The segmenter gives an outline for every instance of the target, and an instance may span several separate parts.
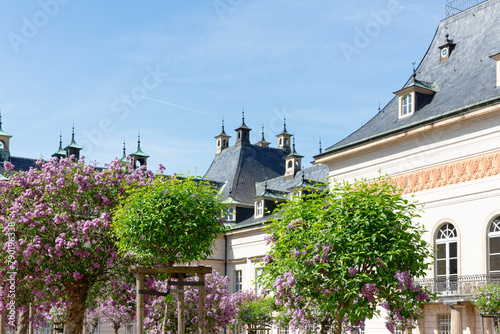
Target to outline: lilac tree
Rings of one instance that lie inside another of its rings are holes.
[[[0,235],[0,241],[4,246],[0,262],[5,272],[16,272],[16,309],[26,311],[28,303],[48,305],[60,301],[68,302],[65,318],[66,333],[71,334],[81,333],[87,299],[92,288],[97,282],[106,281],[115,276],[116,268],[122,268],[128,265],[130,258],[119,256],[115,244],[116,240],[111,231],[112,212],[126,192],[126,187],[140,187],[150,182],[153,175],[142,168],[133,171],[130,166],[123,166],[118,162],[113,162],[104,169],[99,169],[85,164],[83,160],[59,159],[54,158],[48,161],[37,161],[38,168],[31,168],[28,172],[13,173],[7,181],[0,181],[0,225],[4,233]],[[2,293],[1,300],[2,307],[8,307],[11,300]]]
[[[304,196],[301,200],[290,201],[278,207],[279,216],[273,219],[267,231],[271,250],[264,260],[263,280],[266,287],[275,293],[278,305],[284,305],[291,328],[303,333],[309,330],[317,330],[321,333],[340,334],[343,329],[357,330],[364,321],[380,314],[379,305],[388,311],[387,327],[392,333],[396,327],[404,330],[412,327],[420,312],[421,305],[429,299],[429,295],[414,283],[412,278],[422,276],[429,265],[426,261],[431,257],[431,249],[422,238],[423,228],[412,221],[419,215],[416,205],[403,198],[398,190],[387,179],[379,178],[379,180],[336,183],[331,185],[329,190]]]

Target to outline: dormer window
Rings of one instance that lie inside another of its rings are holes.
[[[424,107],[432,101],[435,93],[439,91],[439,89],[436,82],[429,82],[421,81],[416,79],[416,72],[415,69],[413,75],[408,84],[401,90],[394,92],[399,98],[399,107],[398,118],[401,119],[412,115],[416,112]]]
[[[498,53],[489,57],[493,59],[494,60],[496,60],[496,87],[500,87],[500,53]]]
[[[406,94],[402,99],[401,117],[403,117],[411,115],[413,113],[412,104],[412,94]]]
[[[255,212],[255,216],[256,218],[263,217],[264,213],[263,200],[260,200],[256,202]]]

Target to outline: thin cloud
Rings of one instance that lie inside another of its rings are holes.
[[[201,114],[205,115],[209,115],[209,113],[186,107],[178,105],[168,102],[151,98],[146,96],[138,95],[139,96],[143,98],[147,99],[160,103],[172,106],[177,108],[195,112]]]

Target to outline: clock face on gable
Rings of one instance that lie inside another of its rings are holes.
[[[450,48],[446,47],[442,49],[441,52],[441,56],[442,58],[446,58],[448,55],[449,53],[449,49]]]

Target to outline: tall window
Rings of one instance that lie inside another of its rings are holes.
[[[261,217],[259,216],[263,216],[263,201],[258,201],[256,204],[256,216]]]
[[[410,93],[402,98],[402,102],[401,115],[404,116],[408,115],[412,113],[412,96]]]
[[[489,229],[488,238],[488,253],[489,273],[500,273],[500,216],[497,216],[492,222]]]
[[[242,291],[242,272],[241,270],[237,270],[235,271],[234,272],[234,292],[237,292]]]
[[[438,333],[441,334],[450,334],[451,332],[451,315],[449,314],[440,314],[438,317]]]
[[[260,277],[262,273],[263,268],[257,268],[256,271],[255,283],[256,285],[256,292],[257,294],[261,294],[262,292],[262,288],[260,280]]]
[[[453,282],[456,282],[458,264],[457,247],[457,233],[455,227],[450,223],[445,223],[438,231],[436,235],[435,245],[436,271],[436,276],[438,283],[438,290],[453,290],[454,286]]]

